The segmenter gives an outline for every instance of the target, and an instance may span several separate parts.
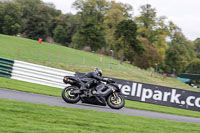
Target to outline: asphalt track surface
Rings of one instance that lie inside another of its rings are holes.
[[[53,106],[57,106],[68,107],[73,108],[86,109],[104,112],[115,113],[129,115],[145,117],[151,118],[168,120],[173,121],[183,122],[187,123],[191,123],[200,124],[200,118],[187,117],[183,116],[174,115],[161,113],[156,112],[146,111],[134,109],[125,108],[118,110],[110,109],[109,107],[99,106],[87,104],[80,103],[74,104],[69,104],[63,101],[62,98],[44,95],[37,94],[24,92],[7,89],[4,89],[0,88],[0,98],[5,99],[13,100],[18,101],[34,103],[40,104],[44,104]]]

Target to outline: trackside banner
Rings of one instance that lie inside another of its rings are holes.
[[[180,108],[197,111],[200,111],[200,93],[198,92],[196,92],[167,87],[154,85],[150,84],[141,83],[137,82],[129,81],[118,79],[114,79],[113,77],[113,81],[114,80],[118,83],[122,93],[125,97],[126,99],[155,104],[163,105],[173,107]]]
[[[179,108],[196,111],[200,111],[200,92],[196,92],[184,90],[173,88],[155,85],[143,83],[138,82],[130,81],[119,79],[111,78],[119,84],[119,88],[121,89],[121,93],[123,94],[126,99],[131,100],[149,103],[153,104],[164,105],[166,106]],[[75,73],[80,76],[84,74],[82,73]]]

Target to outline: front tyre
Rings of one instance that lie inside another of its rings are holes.
[[[65,102],[70,103],[75,103],[79,102],[80,98],[79,94],[73,94],[72,92],[77,89],[79,89],[75,86],[70,86],[66,87],[65,89],[63,89],[62,93],[62,97]]]
[[[118,95],[116,99],[112,94],[108,96],[107,101],[108,106],[113,109],[119,109],[123,108],[125,104],[125,100],[123,96],[122,95]]]

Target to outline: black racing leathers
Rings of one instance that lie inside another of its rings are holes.
[[[85,79],[85,81],[87,81],[83,86],[82,85],[83,89],[87,89],[90,88],[91,85],[93,85],[99,81],[107,81],[105,79],[100,76],[99,76],[97,72],[93,71],[94,72],[90,72],[81,77],[81,79]]]
[[[98,76],[98,73],[94,71],[95,72],[90,72],[81,77],[82,78],[92,78],[98,80],[98,81],[103,80],[105,80],[100,76]]]

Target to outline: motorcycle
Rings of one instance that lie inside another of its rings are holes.
[[[85,84],[87,81],[83,79],[81,79],[77,76],[65,76],[62,82],[71,85],[63,89],[62,93],[62,97],[65,102],[74,104],[80,101],[81,99],[82,103],[85,103],[99,105],[104,106],[108,105],[110,108],[115,109],[119,109],[123,108],[125,104],[125,100],[123,96],[120,94],[120,90],[117,83],[111,79],[109,79],[105,82],[99,81],[94,85],[89,88],[91,89],[86,90],[82,90],[80,89],[84,82]]]

